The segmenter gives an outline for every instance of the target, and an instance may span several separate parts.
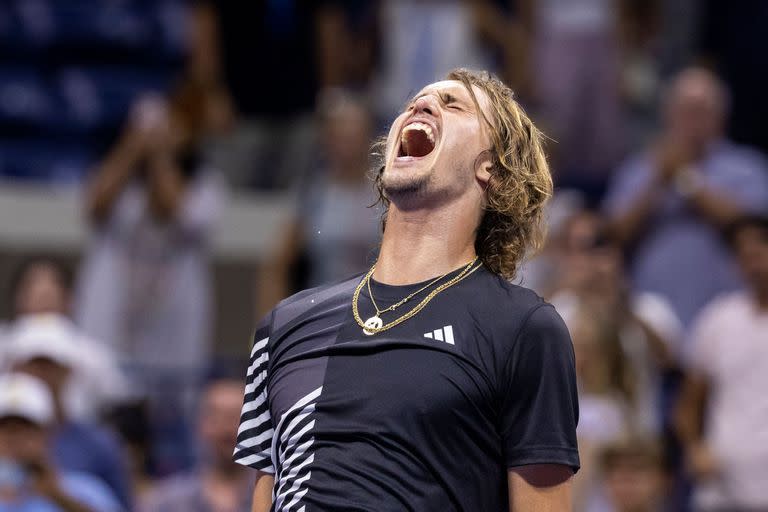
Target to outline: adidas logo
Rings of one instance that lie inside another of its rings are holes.
[[[452,345],[455,345],[452,326],[448,325],[444,327],[424,334],[425,338],[433,339],[446,342]]]

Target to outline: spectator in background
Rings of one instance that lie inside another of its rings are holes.
[[[21,316],[45,313],[49,313],[67,315],[70,310],[70,293],[72,285],[72,277],[70,272],[60,263],[51,258],[39,257],[33,257],[25,260],[15,271],[11,277],[10,294],[10,301],[12,305],[12,317],[17,318]]]
[[[620,1],[610,0],[530,0],[528,27],[531,39],[531,60],[536,63],[532,73],[533,90],[546,131],[557,143],[553,146],[554,160],[559,185],[569,184],[589,188],[602,181],[621,150],[622,134],[621,78]]]
[[[382,3],[382,53],[380,75],[375,81],[374,95],[378,100],[379,116],[388,120],[400,112],[409,98],[421,89],[424,83],[431,83],[458,67],[493,70],[491,52],[481,43],[473,18],[473,10],[469,2],[461,0],[390,0]]]
[[[193,392],[207,361],[211,319],[211,294],[207,256],[208,245],[222,200],[223,187],[219,174],[207,166],[201,157],[201,143],[214,129],[210,109],[211,91],[203,84],[188,79],[168,98],[146,97],[137,102],[122,136],[90,178],[87,191],[86,211],[93,226],[93,236],[81,270],[76,308],[78,322],[87,333],[112,344],[120,361],[136,385],[151,397],[152,417],[158,421],[158,431],[167,432],[166,439],[157,445],[170,451],[158,459],[159,471],[171,471],[187,464],[183,431]]]
[[[364,2],[357,0],[322,0],[320,10],[315,17],[319,41],[319,74],[321,90],[320,101],[326,91],[342,88],[364,93],[368,90],[370,81],[379,63],[381,31],[380,22],[381,4],[380,0],[371,0]]]
[[[632,285],[636,290],[657,292],[667,298],[684,324],[688,325],[699,310],[718,293],[736,288],[739,284],[738,276],[732,268],[729,255],[719,236],[719,229],[743,213],[768,208],[768,170],[762,156],[747,148],[736,146],[723,138],[723,124],[727,116],[728,101],[727,94],[717,77],[705,69],[691,68],[683,71],[672,81],[664,99],[662,132],[652,146],[631,158],[618,170],[605,200],[605,209],[611,220],[614,233],[631,254]]]
[[[327,95],[319,110],[322,124],[322,154],[326,161],[303,187],[298,211],[265,271],[265,278],[260,288],[262,295],[260,305],[266,310],[296,290],[343,278],[365,270],[370,264],[378,238],[379,210],[370,207],[376,200],[367,176],[370,166],[369,155],[373,124],[369,108],[360,98],[338,90],[333,94]],[[307,267],[307,282],[292,282],[298,263],[304,257]]]
[[[10,330],[16,325],[28,323],[46,325],[51,335],[71,339],[77,345],[80,355],[77,362],[77,368],[69,380],[62,400],[70,418],[93,419],[129,397],[130,391],[127,381],[117,364],[115,356],[108,345],[88,337],[69,319],[71,300],[72,276],[66,267],[55,259],[44,257],[33,257],[23,262],[11,277],[10,301],[12,305]]]
[[[19,374],[0,375],[0,512],[117,512],[123,509],[105,485],[92,476],[63,469],[50,460],[48,429],[55,416],[54,403],[45,384],[30,376]]]
[[[531,19],[534,2],[529,0],[471,0],[466,2],[472,11],[472,19],[478,34],[494,53],[495,59],[498,65],[498,74],[503,81],[511,87],[517,97],[525,104],[532,96],[531,73],[534,69],[530,62],[531,54]]]
[[[743,217],[729,227],[727,236],[747,284],[744,290],[731,293],[716,299],[703,310],[694,324],[691,335],[688,375],[680,398],[677,423],[680,436],[685,444],[688,467],[695,480],[695,510],[706,511],[767,510],[768,506],[766,487],[768,480],[768,340],[768,217]]]
[[[605,505],[587,512],[664,512],[666,479],[661,448],[658,443],[651,439],[630,437],[607,446],[601,455],[600,468],[606,500]]]
[[[198,469],[190,474],[172,478],[157,485],[145,498],[139,506],[139,512],[245,512],[250,510],[253,479],[243,467],[233,462],[232,449],[236,442],[240,411],[242,406],[243,381],[218,377],[209,382],[202,394],[197,422],[198,437],[201,459]]]
[[[669,304],[662,296],[651,292],[631,293],[625,278],[621,251],[615,241],[608,237],[602,220],[596,213],[585,210],[574,215],[567,221],[564,230],[563,249],[559,266],[563,273],[559,288],[549,299],[566,320],[584,306],[591,307],[615,324],[621,351],[632,371],[635,383],[632,423],[635,430],[654,435],[662,430],[661,373],[676,366],[676,355],[683,333],[682,325]]]
[[[52,399],[53,413],[50,423],[50,453],[57,466],[63,469],[86,473],[99,478],[108,485],[124,505],[128,506],[131,501],[131,494],[126,457],[118,438],[110,431],[93,422],[79,420],[69,416],[64,400],[70,378],[76,371],[82,352],[77,339],[66,326],[44,315],[27,317],[13,328],[7,340],[4,362],[7,370],[33,376],[44,382]]]
[[[636,384],[631,366],[624,355],[620,344],[618,328],[615,321],[602,311],[583,304],[578,310],[564,317],[573,341],[576,359],[576,370],[579,387],[579,422],[577,430],[581,468],[574,478],[574,510],[581,510],[595,501],[598,488],[598,457],[604,446],[617,440],[628,432],[632,419],[631,411],[634,407]]]

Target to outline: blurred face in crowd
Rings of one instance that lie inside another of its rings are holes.
[[[402,114],[395,119],[387,139],[385,168],[382,178],[384,189],[389,199],[402,208],[408,201],[417,200],[413,205],[417,207],[458,197],[468,193],[476,194],[481,205],[484,188],[480,181],[485,180],[483,163],[490,161],[491,144],[488,132],[482,121],[470,93],[460,81],[446,80],[427,86],[415,96]],[[473,90],[480,106],[486,112],[490,111],[488,96],[479,88],[474,86]]]
[[[33,465],[46,459],[47,438],[45,429],[38,425],[24,418],[11,416],[0,418],[0,459],[9,459],[23,465]]]
[[[342,175],[338,177],[359,181],[365,178],[368,164],[369,143],[372,131],[372,124],[370,115],[363,105],[348,101],[330,110],[326,116],[324,130],[324,143],[331,166],[331,171]]]
[[[617,456],[606,473],[605,482],[608,495],[617,512],[651,512],[655,511],[661,496],[663,495],[663,474],[661,468],[655,463],[646,457],[635,455]]]
[[[243,383],[233,380],[221,380],[210,384],[206,390],[202,399],[198,427],[198,433],[205,455],[214,465],[228,467],[232,465],[232,450],[236,443],[238,428],[243,397]]]
[[[36,357],[25,361],[17,363],[13,366],[13,372],[23,373],[37,378],[47,385],[54,397],[58,397],[65,386],[71,373],[70,368],[46,357]]]
[[[563,240],[565,276],[565,287],[572,287],[589,292],[598,292],[611,290],[620,284],[622,272],[621,254],[618,248],[607,240],[603,239],[600,233],[600,220],[597,215],[590,212],[581,212],[573,216],[566,225]]]
[[[43,263],[30,266],[21,278],[14,299],[14,308],[16,316],[44,313],[65,313],[68,308],[68,294],[61,275],[54,265]]]
[[[738,231],[735,236],[733,242],[739,265],[746,279],[751,285],[756,287],[763,293],[768,292],[768,230],[759,226],[745,226]]]
[[[668,92],[665,105],[664,117],[668,134],[674,141],[686,145],[691,150],[699,152],[704,151],[708,145],[721,135],[725,116],[726,106],[725,92],[722,85],[714,75],[707,70],[693,68],[684,71],[677,76],[672,83]]]

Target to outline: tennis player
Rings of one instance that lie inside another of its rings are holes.
[[[381,251],[375,265],[365,275],[296,294],[280,303],[262,323],[255,335],[235,456],[236,461],[257,470],[253,511],[485,512],[494,511],[570,511],[570,479],[579,466],[575,429],[578,413],[573,351],[568,332],[555,310],[532,291],[510,283],[525,253],[542,240],[542,209],[553,189],[542,146],[542,135],[515,101],[509,88],[489,75],[457,70],[419,92],[395,120],[383,147],[384,164],[375,179],[386,211]]]

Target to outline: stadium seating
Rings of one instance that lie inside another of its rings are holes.
[[[88,167],[105,151],[118,132],[133,102],[142,93],[167,91],[183,58],[188,24],[185,17],[189,3],[180,0],[0,0],[0,177],[61,182],[81,181]]]

